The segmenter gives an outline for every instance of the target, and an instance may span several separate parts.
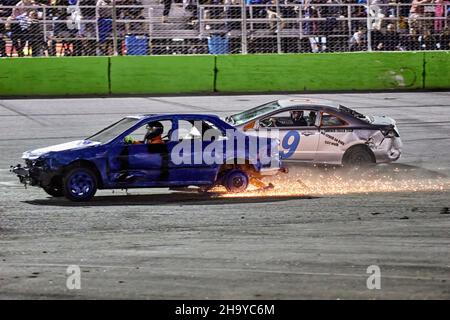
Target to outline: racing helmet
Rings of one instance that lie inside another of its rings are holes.
[[[146,127],[147,131],[145,138],[145,140],[149,140],[154,138],[162,134],[164,130],[164,128],[161,122],[157,121],[153,121],[153,122],[148,123]]]
[[[291,112],[290,110],[291,118],[294,119],[298,119],[302,117],[303,117],[304,113],[303,110],[292,110]]]

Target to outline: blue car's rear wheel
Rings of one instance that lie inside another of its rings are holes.
[[[88,201],[92,199],[95,194],[97,190],[97,180],[96,176],[94,172],[88,168],[80,167],[75,167],[68,170],[63,179],[64,194],[67,199],[74,201]]]
[[[249,182],[249,178],[247,174],[243,171],[238,169],[234,169],[227,172],[224,176],[223,181],[223,185],[224,185],[228,192],[236,193],[243,192],[247,189]]]

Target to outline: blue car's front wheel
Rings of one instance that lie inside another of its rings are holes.
[[[92,199],[95,194],[97,190],[97,180],[96,176],[94,172],[88,168],[80,167],[75,167],[68,170],[68,171],[64,176],[63,182],[64,192],[65,197],[73,201],[88,201]]]
[[[229,192],[236,193],[243,192],[247,189],[249,182],[249,178],[247,174],[243,171],[238,169],[233,169],[226,173],[223,180],[223,184],[227,190]]]

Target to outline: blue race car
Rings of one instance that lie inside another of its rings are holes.
[[[86,139],[57,145],[25,152],[22,157],[26,166],[17,165],[10,170],[17,175],[22,183],[41,187],[50,195],[55,197],[64,196],[73,201],[88,201],[93,197],[98,189],[120,189],[158,187],[175,187],[198,186],[205,189],[218,185],[224,185],[229,192],[244,192],[252,179],[257,180],[267,175],[272,175],[282,170],[278,149],[279,141],[273,138],[265,138],[265,143],[258,142],[252,145],[251,137],[233,127],[216,116],[195,114],[185,115],[147,115],[126,117]],[[246,143],[237,143],[238,140]]]

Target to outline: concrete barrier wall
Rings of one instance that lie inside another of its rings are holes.
[[[400,89],[408,90],[419,89],[450,89],[450,52],[442,52],[341,53],[319,54],[282,54],[241,55],[157,56],[36,58],[0,59],[0,96],[34,96],[45,95],[62,96],[128,94],[189,94],[194,93],[269,92],[284,91],[288,92],[315,91],[385,90]]]
[[[108,66],[109,61],[107,57],[68,57],[66,58],[34,58],[0,59],[0,96],[28,96],[51,95],[57,96],[86,95],[104,95],[109,93]]]
[[[111,94],[157,94],[161,93],[165,94],[190,93],[208,93],[214,91],[215,63],[215,56],[145,56],[111,57]]]
[[[251,55],[217,56],[217,80],[216,91],[221,92],[303,91],[344,90],[373,90],[396,89],[417,89],[422,88],[423,80],[423,53],[411,53],[357,53],[303,54],[269,55]]]
[[[424,88],[429,89],[450,89],[450,50],[445,52],[425,52],[424,73],[425,75]]]

